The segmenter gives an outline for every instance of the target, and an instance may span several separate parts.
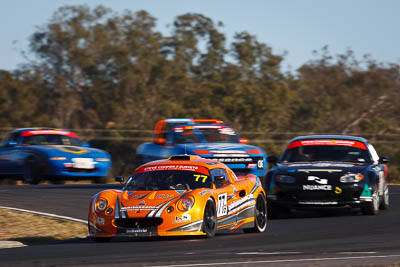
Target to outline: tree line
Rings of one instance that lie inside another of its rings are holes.
[[[168,36],[156,31],[156,19],[145,11],[132,12],[128,10],[119,13],[102,6],[91,8],[85,5],[60,7],[48,22],[42,25],[30,36],[29,59],[12,71],[0,70],[0,124],[3,128],[41,126],[72,129],[80,129],[93,145],[108,150],[113,157],[113,174],[126,174],[135,167],[136,158],[135,149],[140,142],[149,138],[148,132],[157,120],[168,117],[219,118],[266,150],[267,154],[280,154],[287,140],[297,135],[310,133],[331,134],[354,134],[368,138],[375,146],[380,154],[388,155],[392,158],[389,167],[392,180],[400,180],[400,126],[400,105],[400,64],[381,63],[368,56],[358,59],[351,50],[339,55],[332,55],[327,46],[315,52],[314,58],[306,62],[294,72],[282,71],[282,65],[285,55],[276,54],[270,46],[259,41],[257,37],[246,31],[236,33],[230,44],[223,32],[223,23],[217,22],[201,14],[189,13],[176,17],[172,24]],[[106,129],[102,134],[92,129]]]

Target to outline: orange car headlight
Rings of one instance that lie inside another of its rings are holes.
[[[195,197],[189,196],[178,201],[177,205],[177,209],[182,212],[190,210],[193,206],[195,201],[194,198]]]
[[[103,199],[98,199],[96,202],[96,210],[97,212],[101,212],[105,210],[106,209],[108,204],[107,200]]]

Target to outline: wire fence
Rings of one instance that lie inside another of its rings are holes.
[[[78,134],[82,140],[88,141],[93,140],[115,141],[134,142],[148,142],[152,141],[153,129],[86,129],[70,129]],[[249,139],[250,142],[256,144],[266,144],[270,143],[281,144],[286,144],[291,139],[297,136],[308,135],[328,134],[333,135],[338,133],[316,132],[312,131],[308,132],[300,132],[256,131],[241,131],[240,135]],[[400,144],[400,134],[388,133],[350,133],[347,135],[360,136],[373,141],[374,144]],[[8,132],[16,128],[6,127],[0,127],[0,133],[3,137]]]

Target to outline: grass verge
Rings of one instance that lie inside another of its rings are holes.
[[[0,209],[0,240],[11,241],[18,241],[28,245],[37,244],[50,243],[62,240],[66,240],[76,238],[85,238],[87,235],[87,226],[80,223],[70,222],[33,214],[5,209]]]

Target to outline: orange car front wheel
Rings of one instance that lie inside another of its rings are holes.
[[[204,212],[203,223],[203,231],[207,236],[208,237],[213,237],[215,234],[216,230],[217,218],[215,205],[213,200],[209,199],[206,204]]]

